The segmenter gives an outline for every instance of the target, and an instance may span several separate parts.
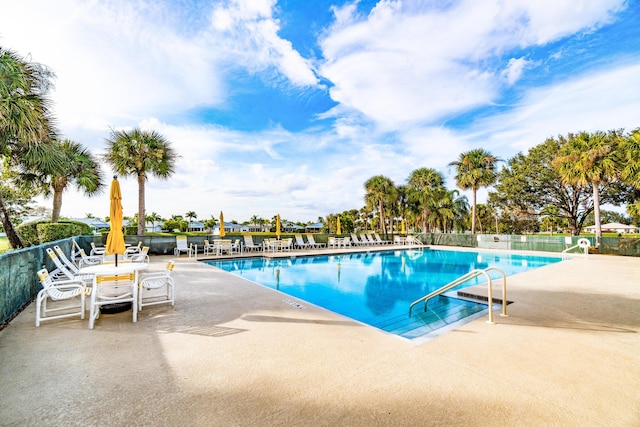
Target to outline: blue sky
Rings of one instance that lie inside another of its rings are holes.
[[[103,152],[109,130],[139,127],[157,130],[168,138],[182,157],[172,180],[148,179],[146,195],[146,210],[166,217],[194,210],[202,220],[224,211],[226,220],[246,221],[253,215],[270,218],[279,213],[285,219],[307,222],[332,213],[363,206],[364,182],[373,175],[386,175],[401,185],[415,168],[432,167],[444,173],[449,187],[454,189],[453,172],[446,166],[462,152],[481,147],[506,160],[551,136],[584,130],[633,129],[640,125],[640,7],[637,1],[609,0],[418,1],[184,0],[25,1],[0,3],[0,44],[48,66],[57,74],[55,90],[51,94],[62,135],[88,146],[96,154]],[[62,215],[76,217],[89,213],[102,217],[108,214],[107,192],[91,199],[69,190],[63,196]],[[137,212],[137,185],[134,178],[121,179],[125,216]],[[105,177],[113,175],[105,166]]]

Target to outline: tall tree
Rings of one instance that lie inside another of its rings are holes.
[[[438,190],[443,189],[444,179],[443,174],[431,168],[420,168],[413,171],[408,178],[409,196],[409,200],[417,201],[420,205],[422,210],[423,228],[423,232],[429,231],[429,202]]]
[[[149,174],[162,179],[168,179],[174,172],[175,164],[179,156],[172,147],[170,142],[163,136],[155,131],[147,131],[137,128],[130,131],[119,131],[113,130],[110,137],[106,140],[107,144],[107,151],[104,157],[118,175],[123,176],[136,176],[138,184],[138,218],[145,218],[145,185]],[[144,235],[144,221],[138,221],[138,235]]]
[[[572,135],[561,149],[553,165],[556,169],[563,183],[567,184],[592,185],[596,235],[596,245],[599,245],[602,234],[600,212],[600,186],[613,182],[619,175],[619,164],[616,157],[619,156],[620,136],[618,131],[611,131],[607,133],[599,131],[593,133],[581,132],[576,135]]]
[[[190,222],[196,219],[197,219],[197,214],[193,211],[187,211],[189,212],[185,213],[185,216]]]
[[[60,164],[60,159],[51,148],[51,140],[55,138],[55,130],[50,109],[50,102],[46,94],[52,85],[53,73],[42,65],[25,59],[13,51],[0,47],[0,157],[28,172],[39,171],[48,171]],[[0,193],[0,219],[10,244],[14,248],[24,247],[13,227],[8,209]]]
[[[470,151],[461,153],[457,161],[451,162],[449,166],[456,166],[456,174],[455,179],[458,187],[464,190],[472,190],[472,220],[471,233],[475,235],[476,229],[477,190],[483,187],[487,187],[495,183],[497,175],[496,168],[497,161],[502,161],[484,149],[475,149]]]
[[[49,195],[53,193],[52,222],[58,222],[62,204],[62,195],[66,188],[71,184],[78,190],[89,196],[94,195],[101,192],[104,186],[100,168],[98,161],[88,149],[80,144],[68,139],[61,141],[54,140],[53,145],[60,154],[63,160],[57,168],[48,174],[41,174],[36,178],[45,181],[45,194]]]
[[[369,199],[373,203],[377,205],[380,217],[380,230],[382,234],[386,234],[385,213],[385,204],[395,203],[397,193],[395,185],[391,179],[381,175],[377,175],[366,181],[364,186],[366,191],[365,199]]]

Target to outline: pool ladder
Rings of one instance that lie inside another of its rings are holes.
[[[486,323],[494,324],[493,317],[493,311],[492,307],[493,303],[492,286],[492,279],[488,272],[492,270],[498,271],[502,275],[503,281],[503,289],[502,310],[501,317],[508,317],[507,312],[506,287],[506,275],[502,270],[496,267],[490,267],[483,270],[475,269],[425,296],[411,303],[409,309],[409,318],[412,314],[412,310],[414,306],[421,302],[424,302],[424,310],[426,313],[428,301],[434,297],[450,290],[455,287],[460,285],[470,280],[483,275],[487,278],[488,290],[489,319]]]

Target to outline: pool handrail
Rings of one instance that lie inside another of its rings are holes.
[[[428,301],[432,298],[441,294],[467,281],[485,274],[487,279],[488,289],[489,319],[486,323],[494,324],[493,317],[493,301],[492,280],[488,272],[492,270],[498,271],[502,275],[503,281],[502,313],[499,315],[503,317],[508,317],[507,313],[506,286],[506,276],[503,270],[496,267],[489,267],[483,270],[479,269],[473,270],[447,284],[423,297],[411,303],[409,309],[409,318],[412,314],[412,310],[415,305],[423,301],[424,301],[424,310],[426,313]]]
[[[585,238],[581,238],[577,240],[577,244],[566,249],[562,251],[562,258],[563,260],[567,259],[567,256],[570,250],[580,247],[582,249],[584,249],[584,258],[587,259],[588,257],[588,253],[590,245],[590,241]]]

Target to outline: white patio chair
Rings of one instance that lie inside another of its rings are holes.
[[[313,235],[309,234],[306,234],[307,240],[309,244],[310,244],[312,248],[322,248],[326,246],[325,244],[321,243],[316,243],[314,238]]]
[[[330,236],[328,237],[327,246],[329,248],[337,248],[338,246],[338,242],[337,242],[335,237]]]
[[[231,245],[229,254],[230,253],[231,254],[235,253],[240,254],[242,251],[242,247],[240,238],[236,240],[235,239]]]
[[[132,262],[142,262],[149,263],[149,257],[148,253],[150,248],[147,246],[143,246],[139,253],[136,253],[130,256],[129,260]]]
[[[105,255],[106,251],[107,250],[103,247],[97,247],[94,242],[92,242],[90,243],[91,247],[90,256],[99,255]]]
[[[103,256],[93,255],[95,256],[90,256],[86,255],[84,249],[80,249],[77,256],[78,262],[78,267],[79,269],[85,266],[96,265],[101,264],[104,260]]]
[[[139,254],[141,252],[142,248],[142,243],[140,240],[137,245],[128,247],[125,249],[124,256],[126,258],[128,258],[135,254]]]
[[[142,275],[139,283],[138,304],[138,308],[141,312],[143,306],[171,303],[172,307],[175,303],[174,281],[171,275],[175,264],[171,259],[167,264],[166,268],[163,272],[147,273]]]
[[[108,305],[131,302],[133,314],[132,316],[133,322],[137,322],[138,287],[135,280],[135,272],[130,273],[117,275],[95,275],[91,294],[89,324],[89,329],[93,329],[95,321],[100,315],[100,308],[105,305]]]
[[[37,274],[43,289],[39,291],[36,297],[36,315],[35,326],[39,327],[42,321],[69,317],[80,316],[80,319],[84,319],[86,305],[85,300],[88,290],[82,280],[64,280],[54,281],[46,269],[40,269]],[[56,304],[57,308],[47,308],[47,302],[49,299],[56,302],[73,300],[78,297],[80,298],[80,304]],[[53,315],[48,315],[48,313],[60,313]]]
[[[351,237],[347,236],[345,237],[344,237],[342,241],[342,245],[346,248],[346,247],[350,247],[352,246],[351,241]]]
[[[280,250],[283,251],[291,251],[291,250],[293,246],[293,238],[285,238],[287,239],[282,239],[280,245]]]
[[[210,243],[208,240],[204,240],[203,243],[203,249],[204,255],[208,255],[211,253],[215,253],[215,244]]]
[[[182,252],[186,252],[190,258],[192,254],[192,248],[188,246],[187,240],[187,236],[176,236],[176,247],[174,250],[174,255],[179,257]]]

